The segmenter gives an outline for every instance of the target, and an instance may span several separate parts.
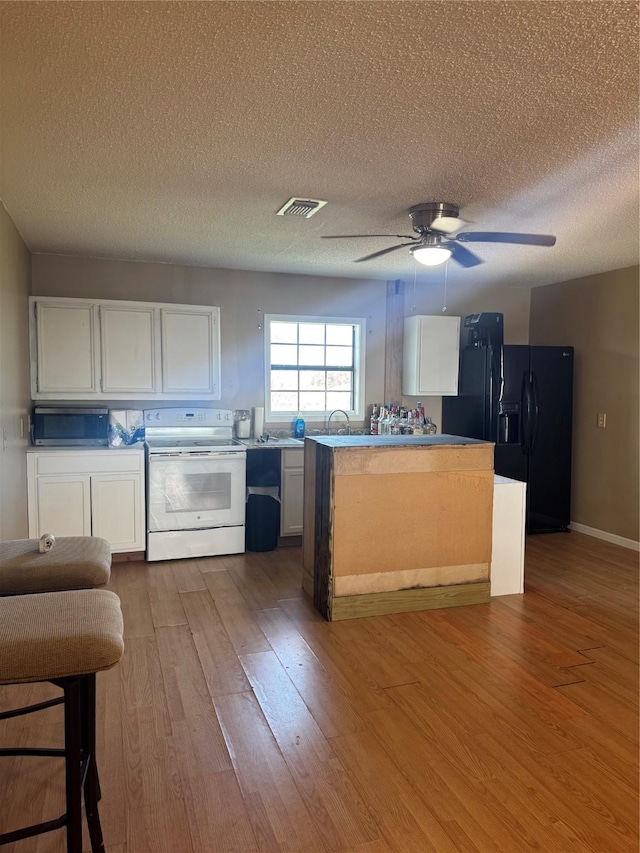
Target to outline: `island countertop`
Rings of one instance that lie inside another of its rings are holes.
[[[486,445],[492,443],[483,440],[446,434],[439,434],[435,435],[406,435],[402,436],[352,435],[307,436],[306,440],[313,441],[329,448],[402,447],[414,448],[419,447],[460,445]]]

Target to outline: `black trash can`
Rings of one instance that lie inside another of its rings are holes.
[[[270,551],[276,549],[280,525],[280,511],[279,490],[277,486],[248,486],[247,491],[246,522],[246,550],[254,552]]]

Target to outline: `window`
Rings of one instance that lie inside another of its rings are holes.
[[[337,408],[355,417],[363,417],[364,363],[364,337],[365,323],[364,319],[321,318],[267,315],[265,319],[266,369],[266,398],[267,418],[271,420],[288,420],[299,411],[308,416],[317,415],[320,420]]]

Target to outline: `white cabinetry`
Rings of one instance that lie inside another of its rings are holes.
[[[304,470],[304,449],[281,450],[281,523],[280,536],[302,536],[303,528],[303,492]]]
[[[102,374],[101,391],[110,395],[133,393],[142,394],[159,392],[156,367],[158,361],[155,310],[152,306],[138,307],[106,305],[100,305],[101,360]]]
[[[501,476],[494,475],[494,495],[492,541],[492,554],[490,574],[491,596],[524,593],[525,525],[526,517],[526,483]]]
[[[137,449],[99,450],[30,451],[27,455],[29,538],[38,538],[44,533],[52,533],[57,536],[98,536],[109,540],[113,552],[143,551],[145,546],[144,451]]]
[[[219,360],[217,356],[218,340],[218,309],[192,308],[183,306],[161,308],[162,372],[162,389],[165,394],[193,395],[220,398],[217,364]]]
[[[80,394],[93,396],[98,393],[99,387],[96,308],[91,302],[59,301],[37,302],[32,317],[32,329],[39,344],[32,352],[32,374],[33,396],[46,395],[52,398],[68,397]]]
[[[32,398],[36,400],[105,400],[220,399],[220,356],[219,309],[214,307],[119,301],[30,297],[32,307],[30,329]]]
[[[413,315],[405,319],[404,330],[403,386],[402,391],[405,396],[453,396],[458,394],[458,377],[460,334],[460,317]]]

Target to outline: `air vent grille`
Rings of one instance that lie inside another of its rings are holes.
[[[314,199],[305,199],[294,197],[287,201],[277,213],[277,215],[286,216],[296,216],[305,218],[309,218],[315,214],[320,208],[328,203],[325,201]]]

